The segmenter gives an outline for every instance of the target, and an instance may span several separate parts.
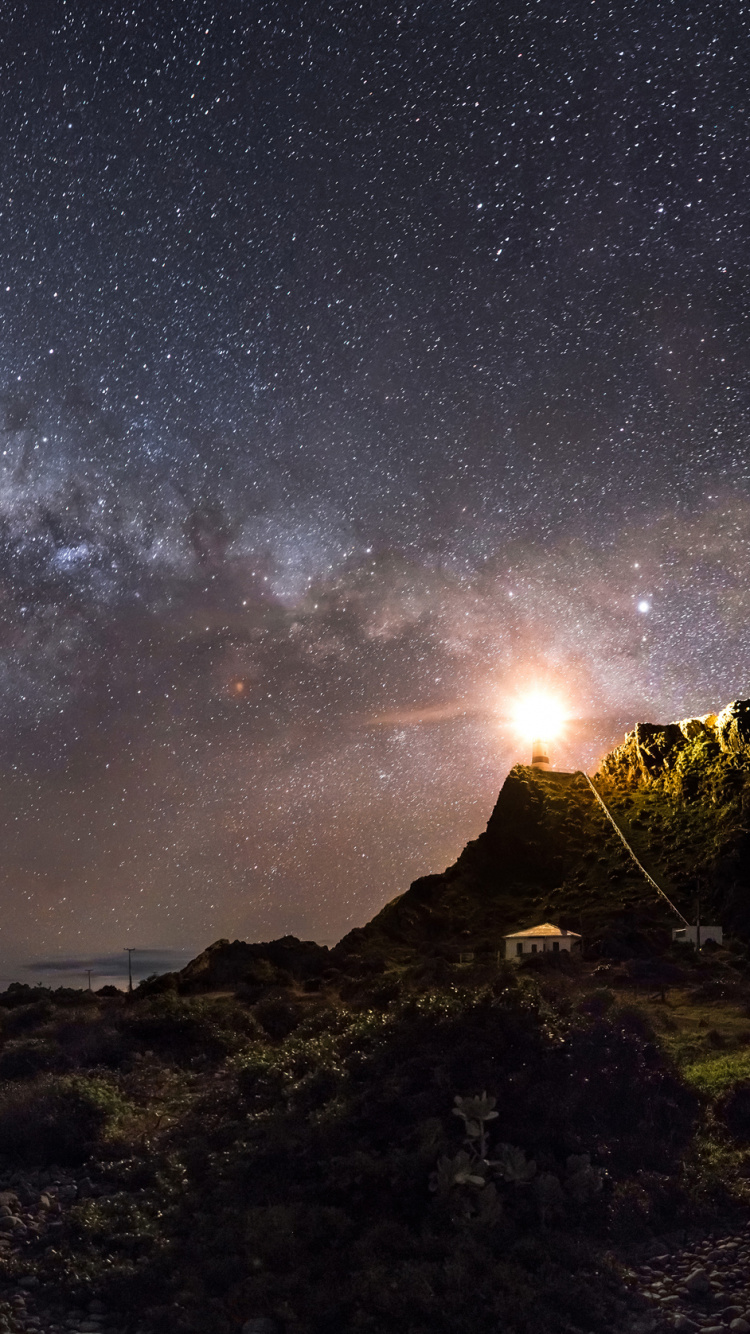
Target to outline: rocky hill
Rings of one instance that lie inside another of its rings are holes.
[[[245,984],[251,988],[295,980],[312,986],[342,974],[376,973],[393,966],[455,962],[462,952],[472,951],[479,957],[496,957],[505,933],[549,919],[583,934],[589,955],[617,958],[666,946],[677,918],[649,884],[610,825],[582,773],[545,772],[519,765],[510,770],[485,829],[443,873],[423,876],[381,910],[370,923],[349,933],[333,950],[290,937],[267,943],[217,941],[174,977],[183,994]],[[750,939],[750,701],[738,700],[716,714],[664,724],[640,722],[601,763],[593,782],[643,865],[686,917],[693,921],[698,894],[704,921],[719,921],[728,933]]]
[[[583,774],[548,773],[517,765],[507,777],[484,833],[468,844],[455,864],[441,874],[418,878],[407,892],[386,905],[367,927],[351,932],[332,953],[341,962],[389,953],[454,956],[460,950],[496,951],[504,933],[548,918],[583,933],[590,947],[615,956],[649,940],[665,939],[676,919],[636,867],[595,800]],[[667,724],[638,723],[621,745],[604,758],[594,781],[638,857],[685,916],[694,918],[696,896],[700,894],[703,920],[717,920],[735,934],[750,935],[750,701],[734,701],[718,714]]]

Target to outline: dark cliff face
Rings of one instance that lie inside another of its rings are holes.
[[[391,958],[438,955],[453,959],[460,950],[498,951],[505,933],[548,920],[596,935],[608,915],[618,912],[630,930],[632,911],[642,904],[647,924],[657,924],[663,913],[597,804],[582,774],[547,773],[517,765],[507,777],[484,833],[468,844],[455,864],[439,875],[426,876],[414,882],[406,893],[390,903],[363,929],[350,933],[332,953],[339,959],[380,950]]]
[[[636,867],[602,813],[581,774],[555,774],[516,766],[506,779],[486,829],[445,872],[416,880],[407,892],[385,906],[367,927],[350,933],[332,953],[338,960],[379,952],[392,958],[442,954],[449,959],[462,949],[497,950],[505,933],[548,919],[581,931],[590,943],[604,952],[638,948],[646,939],[668,941],[671,928],[680,923]],[[703,919],[721,922],[727,932],[750,936],[750,701],[735,701],[717,714],[665,724],[641,723],[603,760],[595,782],[642,863],[685,916],[694,921],[696,895],[700,893]]]

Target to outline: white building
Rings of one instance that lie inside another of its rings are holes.
[[[579,950],[581,946],[581,935],[547,923],[505,936],[505,957],[509,958],[527,954]]]
[[[723,930],[721,926],[700,923],[700,942],[701,946],[711,940],[719,945],[723,944]],[[698,928],[695,925],[672,929],[672,940],[696,944]]]

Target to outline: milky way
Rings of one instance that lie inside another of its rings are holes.
[[[508,765],[526,756],[507,721],[513,699],[531,683],[556,690],[576,719],[559,745],[559,765],[590,764],[635,719],[706,711],[748,691],[750,489],[747,274],[750,249],[745,12],[702,4],[512,6],[477,3],[137,3],[104,7],[36,0],[32,24],[21,5],[6,20],[0,84],[0,446],[1,968],[58,951],[198,947],[219,936],[267,937],[289,930],[331,941],[425,871],[440,870],[483,825]]]

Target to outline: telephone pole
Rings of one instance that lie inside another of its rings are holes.
[[[133,990],[132,967],[132,954],[134,951],[135,947],[125,947],[125,950],[128,954],[128,990],[131,994]]]
[[[87,972],[88,984],[87,988],[89,992],[92,990],[91,981],[92,969],[87,969],[86,972]]]

